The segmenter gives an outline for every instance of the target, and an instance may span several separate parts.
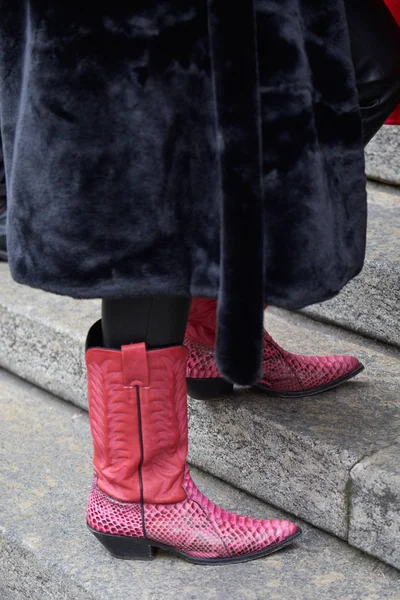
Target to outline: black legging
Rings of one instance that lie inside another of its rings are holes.
[[[119,349],[123,345],[145,342],[148,349],[152,349],[178,345],[182,345],[184,338],[191,302],[190,298],[169,296],[148,296],[134,298],[102,300],[102,322],[103,344],[105,348]]]

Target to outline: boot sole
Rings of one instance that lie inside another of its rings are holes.
[[[296,533],[279,543],[259,551],[244,556],[221,558],[202,558],[194,557],[178,550],[173,547],[145,538],[134,538],[126,536],[119,536],[101,533],[93,529],[88,524],[88,528],[94,536],[98,539],[108,552],[116,558],[127,560],[152,560],[158,549],[164,550],[176,556],[194,564],[208,565],[223,564],[231,564],[251,561],[271,554],[291,544],[302,535],[302,531],[299,527]]]
[[[229,397],[233,394],[234,386],[222,378],[204,379],[187,378],[187,385],[188,395],[195,399],[201,400],[220,399]],[[271,397],[292,398],[302,398],[316,395],[335,388],[355,377],[365,369],[364,365],[360,364],[361,365],[346,375],[327,384],[309,390],[289,391],[275,391],[261,384],[256,384],[250,387],[264,394]]]

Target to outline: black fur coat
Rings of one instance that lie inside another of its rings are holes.
[[[84,0],[0,0],[0,102],[9,198],[8,244],[12,274],[18,282],[79,298],[157,294],[219,297],[218,359],[224,374],[242,384],[256,379],[260,365],[263,303],[296,308],[333,297],[362,268],[365,246],[366,204],[361,127],[343,0],[256,0],[147,0],[100,2]]]

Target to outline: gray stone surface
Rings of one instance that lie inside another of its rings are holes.
[[[91,479],[91,446],[87,417],[75,408],[4,372],[0,372],[1,453],[0,520],[0,590],[4,600],[173,600],[180,598],[184,600],[283,600],[398,600],[400,596],[400,573],[371,558],[342,542],[303,523],[304,538],[287,550],[258,561],[230,566],[205,567],[192,565],[162,552],[153,562],[118,561],[109,556],[85,528],[85,505]],[[288,516],[193,468],[193,476],[204,491],[217,502],[229,509],[266,518]]]
[[[307,308],[302,312],[316,319],[336,324],[362,334],[400,347],[400,229],[400,197],[395,193],[387,192],[387,186],[370,186],[370,192],[368,237],[366,262],[362,273],[350,282],[337,297],[322,304],[318,304]]]
[[[384,126],[366,147],[366,169],[368,176],[374,179],[397,185],[400,185],[400,127],[388,126]]]
[[[267,328],[282,345],[295,352],[313,354],[351,353],[358,356],[367,366],[367,370],[354,381],[319,396],[300,400],[286,400],[269,398],[241,390],[232,399],[215,402],[190,401],[190,458],[194,464],[263,500],[287,510],[344,539],[348,538],[350,486],[351,469],[365,458],[396,442],[400,436],[400,361],[398,351],[387,349],[382,345],[316,322],[302,316],[269,309],[266,313]],[[82,408],[86,407],[83,349],[86,330],[99,314],[98,303],[69,300],[19,286],[11,282],[3,269],[0,280],[0,364]]]
[[[83,358],[86,332],[91,325],[100,318],[100,301],[80,301],[47,293],[12,282],[7,264],[0,261],[0,365],[9,370],[51,392],[82,407],[87,407],[86,392],[86,378]]]
[[[388,185],[376,182],[370,180],[367,185],[368,195],[370,203],[388,207],[400,207],[400,187],[398,186]]]
[[[350,522],[349,539],[352,544],[386,560],[400,569],[400,521],[399,517],[400,495],[400,438],[399,443],[384,449],[372,456],[366,458],[355,466],[352,471],[351,515]]]

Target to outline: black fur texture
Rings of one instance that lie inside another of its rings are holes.
[[[8,239],[10,265],[14,278],[21,283],[78,298],[167,294],[219,297],[217,357],[223,374],[239,384],[256,380],[260,367],[263,302],[294,309],[332,297],[361,270],[365,253],[366,202],[361,125],[342,0],[242,0],[142,1],[99,3],[90,1],[0,0],[0,104],[9,200]]]

